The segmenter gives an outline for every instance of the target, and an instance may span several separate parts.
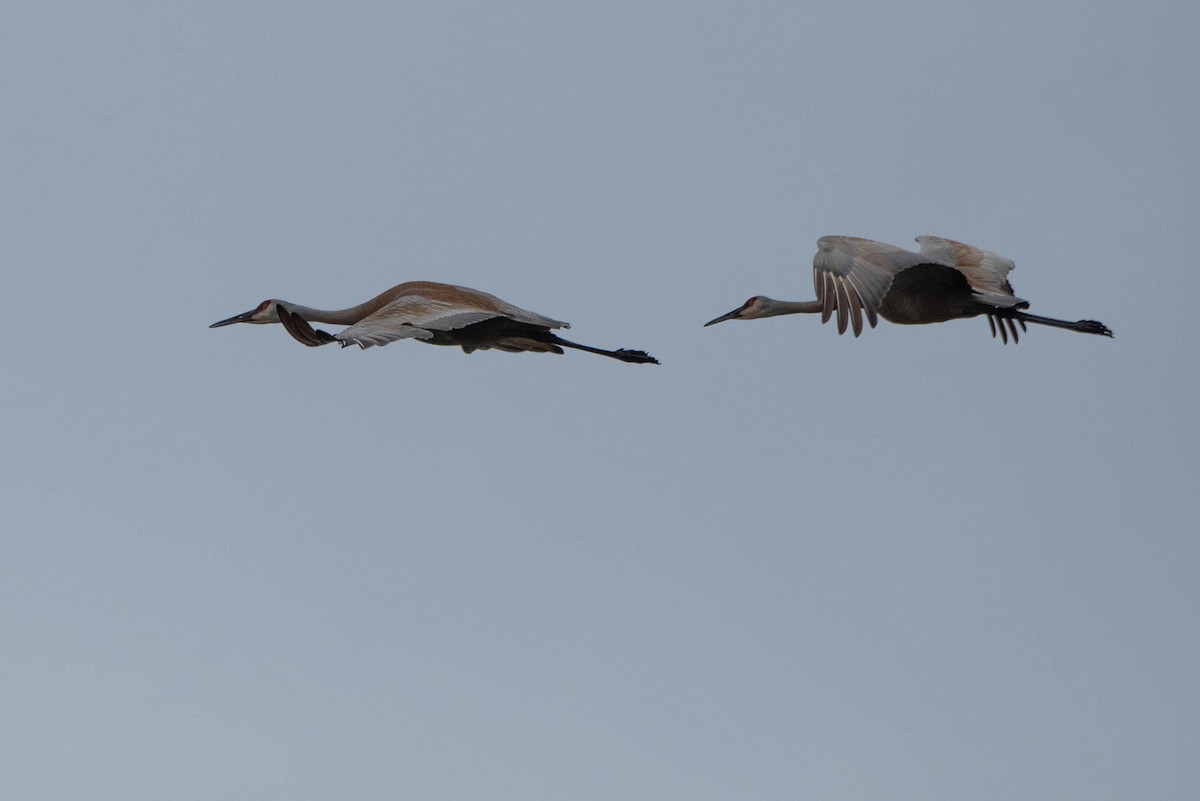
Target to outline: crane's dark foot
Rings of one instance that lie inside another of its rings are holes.
[[[1110,329],[1099,321],[1089,320],[1083,320],[1075,323],[1075,330],[1086,333],[1101,335],[1112,338],[1114,335]]]
[[[629,363],[656,364],[661,364],[657,359],[645,352],[640,350],[619,349],[612,352],[614,357]]]

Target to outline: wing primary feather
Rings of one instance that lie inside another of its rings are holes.
[[[833,275],[829,273],[824,273],[823,278],[825,284],[822,299],[823,303],[822,310],[822,324],[826,323],[830,320],[836,304],[836,281]]]
[[[279,305],[277,311],[280,321],[289,334],[298,341],[310,347],[318,347],[336,341],[333,336],[322,330],[316,330],[301,316]]]
[[[855,338],[860,336],[863,330],[862,309],[861,299],[857,293],[851,293],[852,306],[850,312],[850,317]]]
[[[864,309],[867,315],[869,324],[872,329],[876,328],[877,324],[877,313],[875,308],[871,305],[864,305]]]
[[[844,334],[847,329],[850,302],[848,290],[845,281],[838,281],[836,284],[838,291],[837,305],[838,325],[838,331],[839,335]]]
[[[847,275],[845,279],[848,285],[847,292],[850,302],[850,317],[856,339],[863,331],[862,310],[869,306],[869,300],[864,300],[864,293],[853,275]]]

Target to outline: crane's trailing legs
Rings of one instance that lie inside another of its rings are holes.
[[[1013,336],[1013,343],[1021,342],[1020,332],[1016,331],[1016,326],[1020,326],[1022,331],[1027,331],[1026,323],[1051,326],[1057,329],[1064,329],[1106,337],[1113,337],[1109,327],[1097,320],[1059,320],[1022,311],[1018,308],[997,308],[988,310],[988,324],[991,328],[991,336],[1000,335],[1000,341],[1007,345],[1009,336]]]
[[[1003,343],[1008,342],[1005,330],[1006,324],[1015,344],[1020,340],[1015,326],[1019,323],[1021,331],[1027,331],[1026,323],[1031,323],[1067,329],[1083,333],[1105,336],[1110,338],[1114,336],[1111,330],[1101,322],[1093,320],[1081,320],[1073,322],[1031,314],[1021,309],[997,309],[990,312],[988,318],[994,337],[998,329]]]
[[[625,362],[630,363],[659,364],[658,360],[644,351],[628,349],[606,350],[568,341],[550,332],[546,332],[547,342],[564,347],[575,349],[609,357]]]

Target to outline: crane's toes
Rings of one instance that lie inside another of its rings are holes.
[[[1112,331],[1101,322],[1092,320],[1083,320],[1076,323],[1076,329],[1082,332],[1106,336],[1111,338],[1115,336]]]
[[[613,352],[623,361],[631,363],[661,364],[658,360],[644,351],[627,349],[619,349]]]

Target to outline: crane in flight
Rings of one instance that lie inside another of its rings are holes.
[[[402,283],[359,305],[342,310],[323,310],[275,299],[264,300],[253,310],[213,323],[210,328],[240,323],[260,324],[281,323],[291,336],[303,344],[314,347],[336,342],[343,347],[354,344],[364,349],[408,338],[435,345],[460,346],[465,353],[492,348],[509,352],[545,352],[561,354],[568,348],[594,353],[629,363],[658,364],[656,359],[642,350],[605,350],[569,341],[554,334],[552,329],[569,328],[569,324],[518,307],[488,293],[461,286],[422,281]],[[311,322],[349,326],[335,334],[312,328]]]
[[[986,315],[993,334],[1007,344],[1010,334],[1015,344],[1019,340],[1018,327],[1025,332],[1027,322],[1110,337],[1111,330],[1096,320],[1067,321],[1030,314],[1027,301],[1016,297],[1006,275],[1016,266],[1010,259],[966,244],[934,236],[917,236],[918,253],[872,240],[842,236],[820,237],[813,265],[816,300],[790,302],[755,295],[733,311],[707,322],[706,326],[733,319],[754,319],[785,314],[820,313],[824,324],[836,313],[839,335],[852,326],[855,337],[863,332],[863,313],[873,329],[879,316],[896,324],[925,324]]]

